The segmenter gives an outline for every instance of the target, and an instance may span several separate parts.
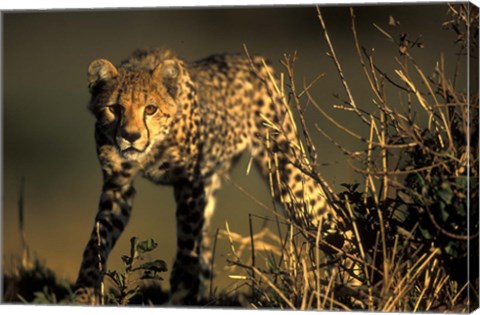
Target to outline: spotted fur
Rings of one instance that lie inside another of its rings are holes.
[[[294,126],[270,78],[274,69],[264,65],[260,57],[247,58],[240,55],[217,55],[189,64],[166,50],[138,51],[117,67],[103,59],[93,61],[88,70],[88,80],[91,96],[90,109],[96,118],[95,133],[97,152],[103,174],[103,186],[95,226],[85,250],[77,282],[77,300],[86,304],[98,295],[109,253],[127,224],[131,211],[134,194],[133,181],[138,174],[156,183],[173,186],[176,203],[177,239],[177,253],[171,276],[171,304],[196,304],[201,294],[202,284],[209,268],[209,256],[204,236],[215,207],[215,195],[221,184],[222,174],[226,173],[240,154],[248,150],[262,173],[266,176],[272,172],[280,174],[275,185],[277,198],[287,204],[302,203],[309,212],[303,215],[315,221],[320,215],[331,214],[323,190],[312,179],[297,168],[291,161],[302,157]],[[279,131],[266,126],[267,121],[274,124]],[[282,188],[280,182],[287,182],[290,189]],[[271,164],[272,153],[276,162]]]

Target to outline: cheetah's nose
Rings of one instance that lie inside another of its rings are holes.
[[[126,140],[130,142],[130,143],[134,143],[135,141],[141,137],[140,133],[136,132],[129,132],[124,129],[122,129],[121,132],[121,137]]]

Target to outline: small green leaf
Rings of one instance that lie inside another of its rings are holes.
[[[419,183],[420,186],[425,186],[425,182],[426,183],[424,178],[418,173],[414,173],[418,176],[415,176],[418,178],[416,178]]]
[[[155,279],[155,273],[151,272],[152,271],[145,270],[143,274],[140,278],[140,279],[145,280]]]
[[[406,193],[402,191],[398,191],[398,196],[403,203],[408,204],[412,204],[413,202],[411,196]]]
[[[451,202],[453,197],[453,193],[450,186],[447,182],[443,182],[445,183],[442,183],[439,190],[438,189],[438,194],[441,199],[444,203],[448,205],[452,203]]]
[[[148,271],[159,272],[165,272],[168,270],[165,262],[161,260],[153,260],[155,261],[148,262],[143,264],[137,268],[135,269],[150,270]]]
[[[142,276],[138,279],[145,280],[158,280],[163,281],[164,279],[160,276],[154,272],[149,270],[144,270],[144,272]]]
[[[122,273],[115,273],[114,278],[114,279],[118,286],[123,287],[125,282],[125,275]]]
[[[104,274],[109,277],[113,280],[116,281],[116,276],[117,272],[115,271],[108,271]]]
[[[468,177],[466,176],[459,176],[455,178],[455,181],[458,186],[465,187],[466,189],[468,181]]]
[[[441,217],[443,222],[447,222],[449,218],[450,214],[446,208],[444,204],[440,203],[440,211]]]
[[[122,254],[121,258],[125,265],[130,265],[131,263],[131,258],[129,256],[123,255]]]
[[[112,304],[114,303],[118,305],[118,303],[117,299],[113,293],[109,293],[105,296],[107,297],[107,301]]]
[[[432,236],[428,230],[429,229],[426,229],[419,227],[419,229],[421,233],[424,237],[425,239],[429,240],[433,237]]]
[[[445,248],[445,252],[449,255],[453,257],[458,257],[460,256],[459,253],[457,246],[454,245],[456,245],[455,242],[449,242]]]
[[[156,248],[158,244],[152,239],[151,239],[144,241],[140,242],[136,245],[136,249],[139,254],[151,251]]]
[[[126,295],[125,296],[123,300],[128,302],[133,297],[137,294],[137,291],[133,291],[135,292],[132,292]]]

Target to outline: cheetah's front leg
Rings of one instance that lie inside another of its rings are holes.
[[[177,253],[170,280],[171,291],[170,304],[175,305],[196,305],[198,302],[203,281],[202,264],[202,232],[205,222],[204,217],[204,213],[206,205],[205,183],[202,179],[193,181],[183,180],[174,186],[174,192],[177,205],[176,217],[177,223]]]
[[[83,254],[83,258],[76,283],[75,302],[83,304],[97,304],[101,303],[101,292],[100,288],[106,269],[106,264],[108,256],[111,250],[124,229],[129,219],[135,190],[132,184],[132,180],[136,172],[135,166],[128,162],[119,162],[118,165],[108,164],[102,167],[104,175],[104,183],[99,204],[99,209],[96,216],[94,227],[89,240]]]

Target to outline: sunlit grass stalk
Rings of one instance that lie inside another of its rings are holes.
[[[30,264],[29,263],[29,256],[28,245],[26,240],[25,223],[25,195],[25,179],[23,176],[21,179],[19,198],[18,204],[19,226],[19,230],[22,249],[22,255],[21,264],[24,269],[28,268]]]

